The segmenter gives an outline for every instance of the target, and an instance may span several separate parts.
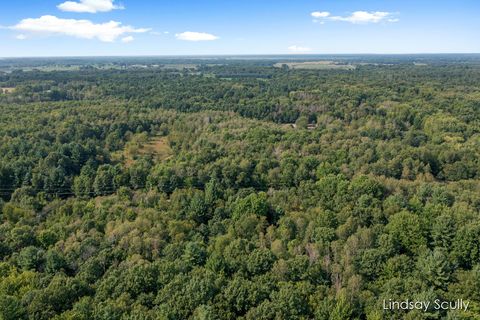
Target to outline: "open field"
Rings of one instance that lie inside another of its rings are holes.
[[[0,88],[0,93],[9,94],[9,93],[13,93],[15,90],[15,88],[11,87],[6,87],[4,88]]]
[[[274,65],[275,67],[280,68],[284,65],[288,66],[289,69],[296,69],[319,70],[353,70],[356,68],[355,65],[349,64],[340,64],[336,62],[330,61],[309,61],[307,62],[289,62],[285,63],[281,62]]]

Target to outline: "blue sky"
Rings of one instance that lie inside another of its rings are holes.
[[[480,1],[476,0],[364,0],[179,0],[173,1],[155,0],[71,0],[19,0],[2,2],[0,9],[0,57],[33,56],[153,55],[258,54],[313,53],[323,54],[340,53],[480,53]]]

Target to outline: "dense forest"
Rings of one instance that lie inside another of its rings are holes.
[[[292,68],[286,57],[148,59],[104,58],[97,61],[49,59],[0,60],[0,319],[108,320],[201,319],[308,319],[331,320],[354,319],[480,319],[480,56],[345,56],[327,58],[315,68]],[[468,310],[383,310],[383,300],[469,300]]]

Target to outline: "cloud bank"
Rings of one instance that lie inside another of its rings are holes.
[[[188,31],[182,33],[176,34],[176,38],[180,40],[189,41],[211,41],[219,39],[220,38],[212,34],[199,32],[194,32]]]
[[[133,41],[134,41],[134,37],[132,36],[128,36],[123,38],[120,40],[124,43],[129,43]]]
[[[318,11],[316,12],[312,12],[311,16],[312,15],[315,18],[326,18],[330,16],[331,15],[330,12],[322,12]]]
[[[347,16],[332,16],[330,12],[315,11],[317,12],[311,12],[311,16],[321,22],[327,21],[340,21],[347,22],[355,24],[364,24],[386,22],[397,22],[400,20],[393,17],[393,13],[388,12],[376,11],[372,12],[362,11],[356,11],[351,14]]]
[[[61,11],[83,13],[87,13],[108,12],[117,9],[123,9],[124,7],[120,5],[115,5],[113,0],[80,0],[79,2],[67,1],[58,5],[57,8],[61,10]]]
[[[44,35],[62,35],[85,39],[97,39],[104,42],[113,42],[120,37],[130,33],[142,33],[150,31],[150,29],[142,28],[135,28],[131,26],[123,26],[120,22],[112,21],[104,23],[96,24],[88,20],[64,19],[49,15],[46,15],[39,18],[29,18],[21,20],[17,25],[10,28],[25,33]]]

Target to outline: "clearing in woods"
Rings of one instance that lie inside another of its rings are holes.
[[[167,137],[155,137],[152,139],[139,150],[140,155],[141,154],[154,154],[160,160],[164,160],[171,157],[172,153],[172,149],[170,148],[169,143]]]
[[[156,136],[146,139],[142,136],[133,138],[126,146],[125,149],[120,156],[123,156],[124,162],[127,167],[132,165],[138,157],[146,155],[151,155],[157,160],[161,161],[169,159],[173,155],[173,151],[170,146],[167,137],[161,136]]]

